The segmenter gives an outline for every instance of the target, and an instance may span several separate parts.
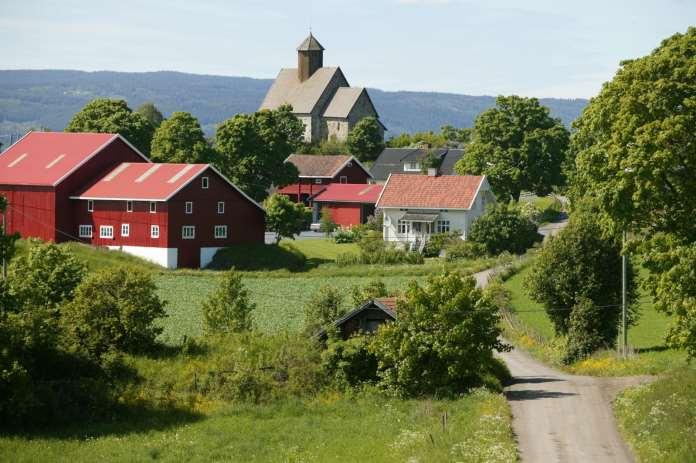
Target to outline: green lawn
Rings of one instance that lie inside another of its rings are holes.
[[[228,406],[207,416],[178,418],[155,416],[138,423],[113,423],[90,426],[87,431],[64,429],[56,432],[56,436],[16,437],[0,437],[0,461],[25,462],[48,461],[58,462],[101,461],[135,462],[156,460],[168,461],[321,462],[344,462],[367,461],[394,462],[414,461],[429,462],[516,462],[516,454],[507,405],[502,395],[480,390],[454,401],[424,400],[397,400],[366,394],[351,399],[334,393],[307,401],[291,401],[283,404],[233,407]]]
[[[291,240],[282,240],[280,244],[283,247],[292,247],[298,250],[305,255],[308,260],[327,261],[334,261],[338,254],[349,252],[358,253],[359,249],[356,243],[350,243],[336,244],[333,239],[319,238],[311,238],[313,239]]]

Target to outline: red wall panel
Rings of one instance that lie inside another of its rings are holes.
[[[7,198],[9,205],[5,215],[6,230],[10,233],[18,232],[23,237],[33,237],[48,241],[55,240],[55,193],[52,187],[0,185],[0,193]]]
[[[361,215],[362,205],[354,203],[329,203],[322,206],[328,208],[331,212],[332,219],[338,226],[347,227],[360,224],[362,219]]]

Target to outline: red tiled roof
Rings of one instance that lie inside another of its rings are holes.
[[[392,174],[385,185],[383,192],[377,204],[378,208],[392,207],[409,208],[442,209],[470,209],[475,198],[477,192],[485,177],[484,176],[456,175],[432,176],[422,175]]]
[[[376,203],[383,188],[383,185],[371,184],[346,184],[334,183],[327,186],[327,188],[312,199],[317,202],[348,202],[374,204]]]
[[[297,168],[299,172],[299,177],[314,177],[333,178],[341,168],[350,161],[355,161],[352,156],[346,155],[319,155],[291,154],[286,161],[294,164]]]
[[[25,185],[55,186],[103,147],[121,136],[115,134],[93,133],[38,132],[30,132],[0,155],[0,184]]]
[[[310,195],[314,195],[323,191],[326,187],[326,185],[314,184],[298,184],[294,184],[288,185],[277,190],[277,193],[289,195],[306,194]]]
[[[396,314],[397,308],[397,298],[395,297],[386,297],[382,298],[378,298],[374,300],[389,308],[392,313]]]
[[[75,197],[82,199],[101,199],[165,201],[191,181],[196,176],[210,167],[208,164],[176,164],[154,163],[122,163]]]

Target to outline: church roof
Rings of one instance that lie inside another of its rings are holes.
[[[325,49],[310,32],[309,36],[298,46],[297,51],[322,51]]]
[[[285,68],[280,71],[276,79],[263,100],[260,109],[275,109],[284,104],[292,105],[294,114],[310,114],[336,74],[340,74],[338,79],[343,81],[343,85],[348,85],[339,67],[323,67],[318,69],[305,81],[301,82],[296,68]]]
[[[331,100],[324,113],[324,117],[347,118],[358,99],[363,92],[365,88],[351,87],[339,87]]]

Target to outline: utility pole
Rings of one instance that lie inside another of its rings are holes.
[[[627,325],[627,264],[626,247],[627,235],[625,230],[623,236],[622,264],[622,329],[623,341],[622,350],[624,358],[628,356]]]

